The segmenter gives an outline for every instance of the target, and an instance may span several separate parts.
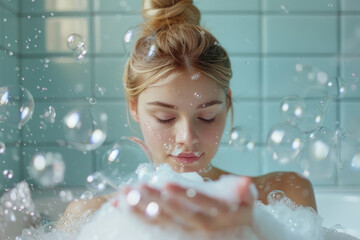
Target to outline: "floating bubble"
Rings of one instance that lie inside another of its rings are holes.
[[[82,195],[81,193],[80,199],[85,200],[91,200],[94,196],[94,194],[90,191],[85,191]]]
[[[91,191],[100,192],[106,189],[107,184],[105,179],[101,173],[97,172],[93,174],[90,174],[86,179],[86,187]]]
[[[129,53],[132,49],[134,45],[135,39],[135,34],[137,30],[136,28],[129,28],[124,35],[124,47],[126,52]]]
[[[33,157],[28,167],[28,172],[31,178],[35,180],[39,184],[44,187],[52,187],[57,185],[64,180],[65,166],[61,153],[46,152],[48,153],[36,153]]]
[[[278,124],[273,127],[268,134],[266,143],[268,151],[272,154],[273,159],[281,164],[286,164],[295,160],[296,157],[298,156],[302,146],[302,133],[297,127],[292,125],[288,123],[281,123],[283,124]]]
[[[85,43],[84,39],[83,38],[80,34],[74,33],[70,35],[69,35],[67,39],[67,47],[72,51],[74,51],[80,48],[84,47]]]
[[[89,103],[93,105],[94,103],[95,105],[97,101],[96,98],[92,97],[90,98],[89,99]]]
[[[12,179],[14,175],[14,174],[13,170],[9,169],[5,169],[4,171],[3,169],[3,176],[7,179]]]
[[[303,119],[298,125],[301,130],[305,132],[311,131],[321,126],[323,122],[325,117],[331,106],[332,102],[332,98],[330,94],[326,91],[320,88],[310,88],[305,91],[304,96],[305,110],[303,115]]]
[[[52,124],[55,123],[56,117],[56,112],[54,107],[50,106],[49,105],[48,109],[46,109],[44,113],[41,117],[47,122]]]
[[[308,139],[306,141],[307,146],[309,147],[311,156],[313,160],[317,161],[321,161],[328,157],[329,153],[333,146],[333,133],[325,127],[321,127],[309,133]]]
[[[74,55],[77,60],[82,61],[85,57],[85,56],[87,53],[87,48],[86,50],[85,46],[78,48],[74,51]]]
[[[285,198],[286,196],[284,192],[280,190],[273,190],[275,191],[271,191],[267,196],[267,200],[268,204],[273,205]]]
[[[111,182],[115,185],[119,185],[125,181],[131,180],[131,179],[140,163],[148,163],[151,158],[149,152],[146,147],[142,142],[142,141],[134,137],[123,137],[115,143],[104,155],[102,159],[101,166],[101,174],[107,178],[107,182]]]
[[[304,101],[301,97],[297,96],[293,95],[295,96],[288,96],[284,98],[281,102],[280,107],[281,113],[284,120],[293,125],[296,125],[300,123],[303,117],[305,109],[305,105]]]
[[[6,149],[5,143],[4,143],[0,141],[0,154],[4,154]]]
[[[229,144],[231,146],[242,151],[249,150],[253,150],[255,146],[255,142],[250,139],[249,134],[247,130],[239,126],[235,126],[237,127],[233,127],[230,133],[230,137]]]
[[[337,224],[335,225],[330,227],[330,228],[328,229],[333,230],[340,233],[348,234],[348,230],[343,226],[341,224]]]
[[[337,129],[335,134],[335,138],[336,148],[337,152],[338,164],[341,169],[345,169],[350,170],[350,173],[358,174],[360,171],[360,137],[352,134],[348,131],[344,129]]]
[[[20,129],[30,120],[34,110],[34,101],[33,97],[29,91],[25,88],[20,86],[11,85],[11,86],[0,87],[0,121],[10,126],[16,127]]]
[[[87,108],[78,108],[69,112],[64,118],[64,125],[65,137],[69,144],[70,144],[79,150],[84,151],[94,150],[103,144],[106,138],[107,134],[107,115],[104,113],[95,111],[95,110]]]
[[[304,146],[301,152],[300,161],[300,166],[302,170],[305,177],[310,177],[313,179],[317,178],[320,179],[324,179],[329,177],[333,174],[334,168],[334,162],[331,153],[333,146],[334,142],[333,137],[334,136],[332,132],[326,128],[320,127],[308,133],[307,134],[304,141]]]
[[[61,191],[60,191],[59,195],[61,200],[64,202],[69,202],[73,200],[74,199],[73,194],[71,191],[67,190],[63,190]]]

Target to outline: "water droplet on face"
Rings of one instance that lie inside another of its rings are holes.
[[[63,181],[64,177],[65,170],[65,166],[61,153],[56,153],[49,152],[45,153],[36,153],[33,157],[28,167],[28,172],[31,177],[42,186],[47,187],[52,187],[57,185]]]
[[[191,80],[197,80],[200,76],[200,72],[196,72],[198,73],[194,73],[191,77]]]
[[[195,92],[194,95],[194,97],[199,98],[201,98],[203,96],[199,93]]]

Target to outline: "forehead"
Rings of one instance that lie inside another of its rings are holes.
[[[150,100],[157,100],[160,98],[166,99],[167,98],[176,98],[184,100],[207,100],[211,98],[221,98],[224,92],[218,84],[212,79],[208,76],[201,72],[196,70],[189,72],[184,71],[182,72],[180,71],[174,72],[163,78],[151,85],[145,90],[140,94],[140,98],[146,98]]]

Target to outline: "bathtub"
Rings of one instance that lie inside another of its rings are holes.
[[[353,188],[321,187],[317,187],[314,189],[317,202],[318,212],[323,218],[323,225],[328,228],[340,223],[346,230],[347,233],[360,238],[360,188]],[[40,212],[43,222],[52,221],[56,221],[59,217],[61,213],[63,213],[68,203],[60,200],[59,195],[59,191],[51,190],[40,190],[32,192],[32,197],[37,208]],[[27,223],[17,221],[16,223],[12,224],[7,235],[8,239],[14,239],[15,236],[21,233],[21,229],[29,227]],[[79,196],[83,189],[71,189],[75,196]]]
[[[323,226],[327,227],[331,227],[337,224],[339,224],[345,228],[347,233],[356,237],[360,239],[360,187],[316,187],[314,190],[317,203],[318,212],[323,218]]]

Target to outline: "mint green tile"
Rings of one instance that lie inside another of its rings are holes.
[[[337,76],[337,59],[334,57],[316,57],[312,58],[304,57],[301,58],[297,57],[265,57],[263,63],[263,74],[264,78],[263,83],[263,95],[266,97],[284,97],[290,95],[296,95],[303,96],[305,90],[310,87],[318,85],[315,80],[309,80],[308,74],[315,71],[322,71],[326,73],[330,80]],[[302,72],[297,72],[296,68],[297,64],[301,64],[303,68]],[[328,88],[323,87],[332,91],[336,87]]]
[[[346,54],[360,54],[360,48],[359,50],[360,40],[360,16],[341,16],[341,53]]]
[[[0,87],[8,85],[17,85],[18,83],[18,75],[19,71],[18,64],[18,60],[16,56],[15,55],[11,55],[10,56],[9,51],[0,51]]]
[[[93,0],[93,2],[94,10],[98,12],[115,12],[113,11],[120,12],[136,12],[141,13],[142,5],[142,1],[140,0],[131,1],[121,0],[105,0],[107,1],[101,0]]]
[[[3,31],[4,33],[3,24],[0,24],[0,45],[3,46],[4,37],[2,36],[4,36]],[[0,22],[3,23],[4,17],[4,8],[1,7],[0,10]]]
[[[86,58],[80,62],[74,58],[68,57],[60,57],[48,58],[26,58],[22,60],[23,78],[22,83],[32,94],[36,98],[41,98],[45,99],[50,98],[63,98],[84,97],[88,97],[91,95],[90,64],[88,58]]]
[[[270,131],[274,126],[278,124],[285,123],[286,119],[282,115],[280,109],[280,101],[271,101],[273,102],[267,101],[269,102],[264,103],[263,113],[262,128],[262,142],[266,143],[266,139]],[[337,120],[337,103],[333,103],[328,112],[323,115],[323,122],[321,126],[325,127],[331,131],[335,131],[338,125]],[[299,130],[303,132],[304,126],[302,122],[296,126],[300,129]],[[313,103],[309,100],[309,104]],[[305,112],[306,114],[306,107]]]
[[[360,169],[357,162],[360,151],[360,138],[359,131],[355,132],[349,132],[340,138],[338,146],[339,152],[341,159],[341,164],[337,171],[339,175],[338,180],[340,185],[359,185],[360,179]]]
[[[82,102],[73,101],[71,102],[50,102],[52,101],[45,102],[41,102],[35,101],[35,109],[31,120],[23,127],[22,136],[22,141],[26,144],[30,143],[35,144],[41,143],[48,144],[59,144],[65,143],[64,130],[64,125],[63,120],[66,115],[73,109],[86,106],[90,106],[90,104],[85,104]],[[45,112],[49,110],[49,106],[52,106],[55,110],[56,115],[54,124],[48,120],[43,117]]]
[[[272,159],[271,155],[265,147],[261,150],[264,157],[263,166],[263,173],[276,172],[276,171],[295,172],[302,176],[303,176],[309,179],[313,185],[336,185],[336,174],[337,176],[336,167],[334,160],[335,156],[332,151],[327,161],[319,162],[315,162],[310,169],[310,176],[304,176],[304,170],[301,166],[301,152],[299,153],[299,157],[290,162],[286,164],[282,164]]]
[[[109,15],[97,16],[94,18],[95,24],[94,34],[95,50],[96,53],[114,53],[118,54],[121,53],[125,53],[124,44],[124,36],[127,30],[138,26],[143,22],[141,15],[120,15]]]
[[[351,133],[355,136],[360,137],[360,127],[359,123],[360,119],[360,101],[350,101],[348,102],[341,102],[340,109],[340,115],[341,115],[340,119],[341,119],[340,123],[340,127],[345,129]]]
[[[18,26],[18,20],[17,15],[7,9],[3,9],[3,17],[1,21],[2,29],[3,27],[3,32],[1,36],[2,40],[2,44],[5,48],[10,50],[13,51],[18,52],[18,40],[19,42],[18,35],[18,30],[17,32]]]
[[[354,57],[343,57],[339,60],[341,61],[341,76],[345,83],[346,90],[345,91],[344,98],[360,98],[360,68],[359,70],[360,62],[360,58]]]
[[[65,17],[49,16],[45,17],[39,16],[33,16],[29,15],[30,17],[25,16],[21,18],[22,30],[23,28],[22,37],[22,47],[21,51],[26,54],[31,53],[39,53],[43,54],[48,53],[67,53],[71,54],[72,52],[67,46],[67,39],[70,35],[75,33],[81,35],[85,42],[85,46],[89,53],[90,52],[89,25],[89,17]]]
[[[299,1],[293,0],[263,0],[263,7],[264,11],[269,12],[267,11],[276,12],[288,13],[290,14],[294,12],[300,12],[298,11],[305,12],[325,12],[327,13],[332,12],[336,13],[338,9],[338,0],[316,0],[318,1],[306,0]]]
[[[64,181],[57,186],[64,187],[77,187],[84,186],[85,181],[87,176],[93,172],[93,161],[92,154],[88,152],[84,154],[83,152],[68,148],[64,147],[40,147],[26,147],[23,149],[24,155],[24,175],[28,182],[35,184],[34,187],[39,185],[29,175],[27,169],[34,155],[39,152],[45,153],[47,152],[60,153],[65,164],[65,168]]]
[[[0,1],[13,11],[16,12],[19,10],[19,1],[17,0],[2,0]]]
[[[20,132],[18,128],[4,124],[5,123],[0,123],[0,141],[6,143],[15,143],[19,141],[20,136]]]
[[[260,23],[259,16],[249,15],[248,16],[231,14],[223,15],[209,15],[203,14],[201,22],[202,26],[209,30],[218,40],[221,45],[227,50],[229,54],[235,54],[259,53],[259,42],[260,38],[259,34],[260,30]]]
[[[107,98],[114,98],[125,97],[125,95],[122,80],[124,68],[124,64],[125,60],[121,57],[115,58],[104,58],[100,57],[95,59],[95,88],[94,92],[96,97]]]
[[[257,148],[252,151],[243,152],[230,146],[226,145],[222,145],[219,149],[211,163],[216,167],[232,173],[238,175],[255,176],[260,175],[260,152]]]
[[[5,146],[6,148],[4,153],[0,154],[0,193],[2,192],[3,188],[9,188],[13,187],[13,184],[15,184],[22,180],[22,174],[20,166],[21,166],[20,162],[19,151],[17,147],[10,147],[6,145]],[[12,172],[12,178],[8,173],[5,177],[4,175],[4,170],[8,170],[8,172]]]
[[[260,62],[259,58],[255,57],[244,57],[230,56],[231,63],[233,74],[230,84],[231,89],[233,98],[258,98],[260,95]]]
[[[328,54],[333,53],[337,53],[337,41],[338,37],[337,24],[337,16],[265,16],[263,21],[263,32],[264,40],[263,45],[265,53],[304,53],[317,54],[326,53]]]
[[[89,6],[89,0],[79,0],[75,1],[71,0],[60,0],[62,1],[54,0],[23,0],[22,3],[22,7],[21,12],[24,13],[37,13],[58,12],[82,12],[89,11],[90,7]]]
[[[341,6],[341,11],[360,11],[360,2],[357,0],[340,0]]]
[[[233,123],[233,127],[241,127],[246,133],[249,137],[249,141],[253,141],[253,142],[257,143],[261,140],[260,137],[260,126],[261,122],[260,115],[260,102],[254,102],[243,100],[238,100],[234,99],[233,102],[234,116]],[[231,113],[229,112],[227,121],[225,129],[221,142],[224,143],[228,143],[230,139],[231,123]]]
[[[259,11],[260,9],[260,0],[225,0],[221,1],[215,0],[194,0],[194,4],[198,7],[201,12],[212,11]]]
[[[108,132],[106,141],[109,142],[115,141],[119,139],[124,136],[132,136],[141,137],[141,131],[137,123],[132,120],[130,115],[129,117],[130,121],[129,123],[128,121],[125,101],[120,101],[104,102],[98,101],[98,103],[94,105],[94,108],[104,112],[108,115]]]

